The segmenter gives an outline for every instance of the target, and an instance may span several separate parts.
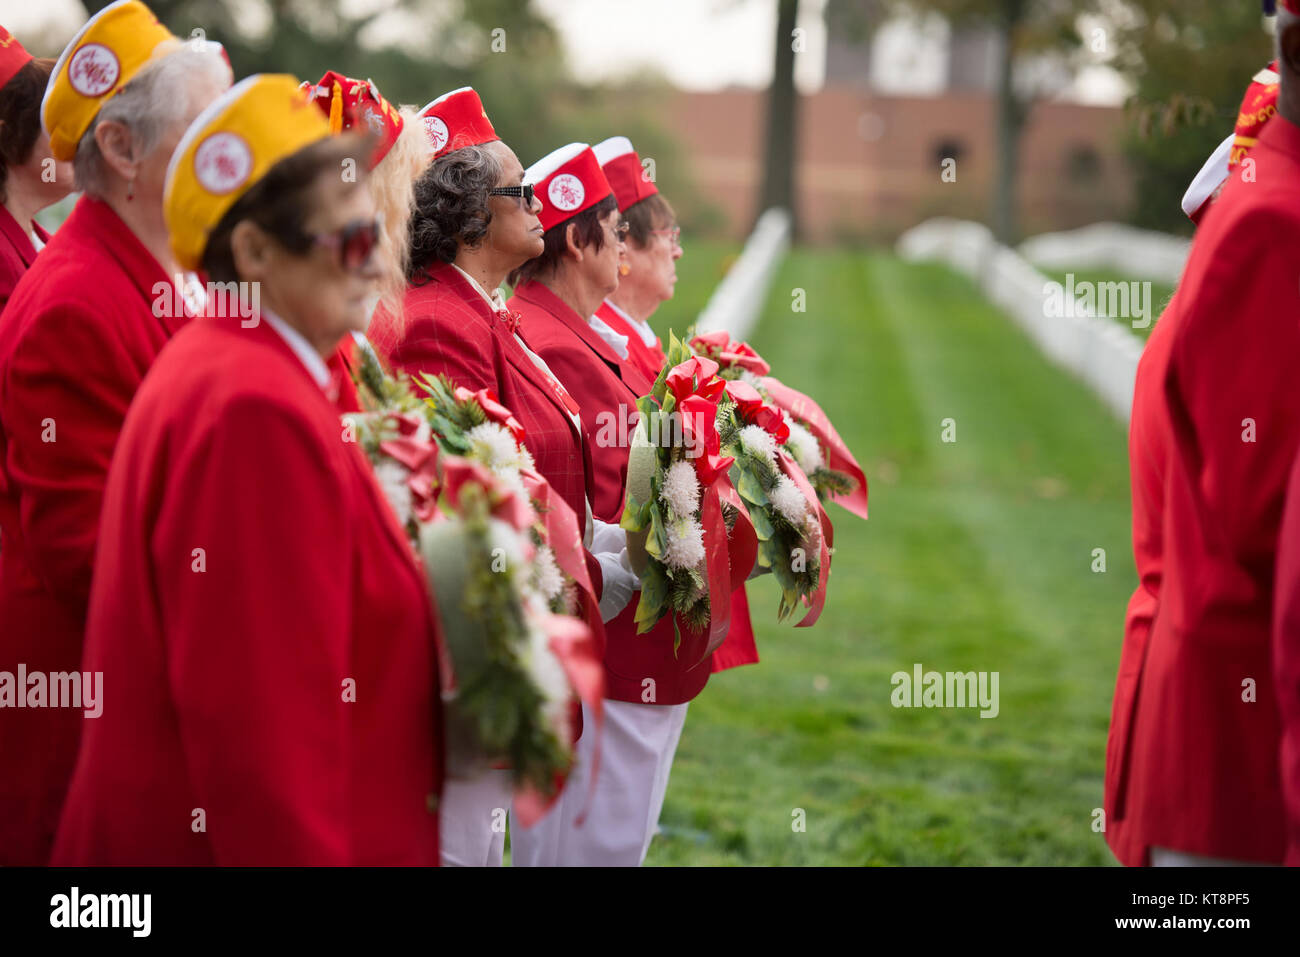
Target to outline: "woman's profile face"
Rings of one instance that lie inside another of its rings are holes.
[[[620,279],[620,288],[645,294],[636,297],[660,303],[673,298],[676,280],[676,262],[684,251],[675,237],[675,223],[656,224],[656,228],[647,238],[646,244],[642,246],[632,239],[627,242],[627,255],[628,273]]]
[[[543,230],[539,217],[541,205],[536,198],[526,207],[521,197],[509,196],[490,196],[486,199],[492,216],[485,242],[509,261],[509,268],[514,268],[540,255],[544,249]],[[502,167],[501,176],[494,186],[518,186],[524,183],[524,168],[513,151],[499,140],[485,145]]]
[[[598,251],[593,244],[585,247],[581,267],[586,273],[591,287],[601,291],[602,298],[609,296],[618,288],[620,282],[618,272],[620,262],[626,258],[626,246],[617,231],[623,216],[616,207],[600,217],[599,222],[604,233],[602,246]]]
[[[271,303],[323,353],[330,352],[349,331],[364,331],[368,324],[374,296],[382,271],[379,248],[375,247],[366,261],[350,268],[342,263],[343,251],[336,242],[345,228],[372,224],[377,216],[373,200],[365,182],[345,182],[335,169],[322,171],[309,195],[313,197],[303,228],[308,235],[322,238],[303,253],[295,253],[275,242],[270,245],[264,266],[259,270],[263,284],[262,301]]]

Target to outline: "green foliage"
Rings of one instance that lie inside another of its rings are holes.
[[[1126,0],[1136,15],[1130,25],[1115,28],[1116,66],[1136,83],[1124,148],[1136,172],[1134,222],[1139,226],[1189,234],[1193,226],[1180,209],[1181,196],[1212,151],[1232,132],[1245,90],[1254,74],[1273,59],[1272,40],[1262,27],[1259,4],[1196,0],[1171,4],[1163,0]]]

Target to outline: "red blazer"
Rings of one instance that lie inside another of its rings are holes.
[[[507,306],[521,315],[520,333],[531,348],[541,356],[582,408],[583,423],[595,466],[595,484],[592,490],[593,514],[603,521],[617,523],[621,517],[625,492],[628,449],[635,421],[619,430],[616,417],[635,416],[636,398],[649,392],[651,385],[637,370],[622,362],[584,320],[545,286],[535,281],[519,287]],[[698,664],[679,661],[673,651],[676,638],[671,618],[665,618],[649,634],[637,635],[634,620],[637,599],[636,595],[620,615],[605,625],[606,697],[612,700],[669,705],[687,702],[697,696],[707,682],[715,655]]]
[[[629,363],[623,361],[590,326],[586,318],[579,316],[542,283],[533,280],[517,289],[506,306],[521,315],[520,333],[532,350],[539,354],[579,404],[593,462],[594,485],[591,489],[592,515],[606,522],[617,523],[621,517],[625,494],[627,458],[637,413],[636,398],[650,393],[653,383]]]
[[[434,865],[439,861],[437,799],[442,783],[442,736],[434,611],[418,564],[357,445],[342,441],[337,410],[277,332],[264,322],[245,330],[236,320],[204,319],[185,330],[159,360],[128,415],[106,490],[84,668],[103,672],[108,703],[87,725],[52,858],[55,865]],[[196,828],[195,808],[203,811],[206,829]]]
[[[13,217],[6,208],[0,205],[0,311],[4,307],[21,277],[34,262],[37,252],[29,234]],[[51,237],[39,224],[32,222],[31,227],[43,243],[48,243]]]
[[[1285,491],[1300,436],[1300,396],[1295,387],[1294,357],[1300,353],[1300,292],[1292,253],[1300,226],[1300,129],[1280,116],[1263,131],[1254,150],[1255,182],[1233,177],[1201,225],[1174,303],[1165,386],[1172,443],[1164,489],[1163,575],[1130,730],[1124,800],[1125,838],[1118,856],[1127,863],[1141,864],[1152,844],[1207,856],[1269,862],[1283,860],[1285,836],[1279,765],[1279,721],[1270,650],[1276,552]]]
[[[431,278],[426,284],[410,286],[404,299],[404,324],[380,305],[367,333],[376,350],[398,368],[410,373],[446,373],[456,384],[472,390],[493,388],[501,402],[513,412],[527,433],[526,442],[540,472],[572,508],[581,522],[586,514],[586,492],[591,474],[591,460],[582,436],[544,376],[520,346],[503,322],[457,269],[449,264],[437,263],[428,268]]]
[[[594,314],[612,328],[615,332],[628,337],[628,359],[640,373],[652,383],[656,380],[666,360],[660,340],[657,336],[653,346],[647,346],[636,329],[614,308],[608,300],[604,300]]]
[[[1285,862],[1292,866],[1300,866],[1300,455],[1290,475],[1279,541],[1274,620],[1273,663],[1281,722],[1280,770],[1287,818],[1286,827],[1287,848]]]
[[[1132,500],[1132,536],[1138,583],[1128,605],[1108,739],[1104,802],[1107,840],[1119,859],[1141,854],[1125,847],[1125,782],[1130,752],[1131,723],[1152,624],[1156,614],[1164,569],[1163,550],[1164,486],[1171,449],[1167,405],[1164,392],[1172,330],[1179,312],[1171,306],[1160,318],[1147,343],[1138,366],[1130,425],[1129,448]]]
[[[160,349],[188,319],[177,311],[170,277],[109,207],[99,200],[85,197],[19,282],[0,319],[0,622],[0,670],[12,671],[21,662],[31,671],[71,671],[79,666],[104,482],[127,407]],[[79,715],[66,709],[0,710],[0,863],[45,864],[83,723]]]

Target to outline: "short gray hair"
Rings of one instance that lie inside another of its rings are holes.
[[[126,126],[139,155],[146,155],[155,149],[169,130],[186,121],[193,111],[194,86],[191,79],[196,76],[222,83],[229,79],[229,68],[215,44],[203,50],[188,44],[149,64],[103,105],[79,141],[74,159],[74,180],[77,187],[88,195],[102,197],[107,191],[109,172],[94,135],[101,122],[119,122]]]

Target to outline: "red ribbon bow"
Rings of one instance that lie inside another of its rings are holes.
[[[517,334],[522,318],[521,314],[517,312],[508,310],[501,310],[496,313],[497,317],[501,320],[511,334]]]
[[[757,425],[772,435],[777,443],[783,445],[789,440],[790,430],[781,411],[765,402],[760,394],[753,386],[738,380],[726,382],[726,392],[736,404],[739,415],[745,422]]]
[[[413,510],[420,522],[431,522],[437,514],[436,494],[439,486],[438,471],[438,446],[431,438],[422,441],[416,437],[424,424],[420,417],[411,413],[390,413],[387,418],[397,428],[398,437],[381,442],[379,446],[381,451],[407,468],[411,473],[407,483],[412,495]]]
[[[717,377],[718,364],[711,359],[699,357],[693,357],[674,367],[666,377],[666,385],[679,404],[688,396],[697,395],[709,401],[715,401],[725,386],[725,382]]]
[[[695,336],[689,343],[693,349],[715,359],[724,367],[736,367],[747,370],[759,376],[766,375],[770,372],[770,365],[747,343],[730,339],[729,335],[724,330]]]
[[[509,409],[500,402],[494,390],[489,387],[473,392],[464,387],[457,386],[454,391],[454,397],[458,402],[475,401],[485,412],[489,420],[506,428],[518,443],[523,444],[526,434],[525,429]]]
[[[490,515],[505,522],[518,531],[523,531],[536,520],[531,505],[512,490],[504,486],[495,475],[479,463],[449,455],[442,458],[442,476],[448,498],[459,507],[461,495],[466,486],[473,484],[479,486],[487,493]]]

